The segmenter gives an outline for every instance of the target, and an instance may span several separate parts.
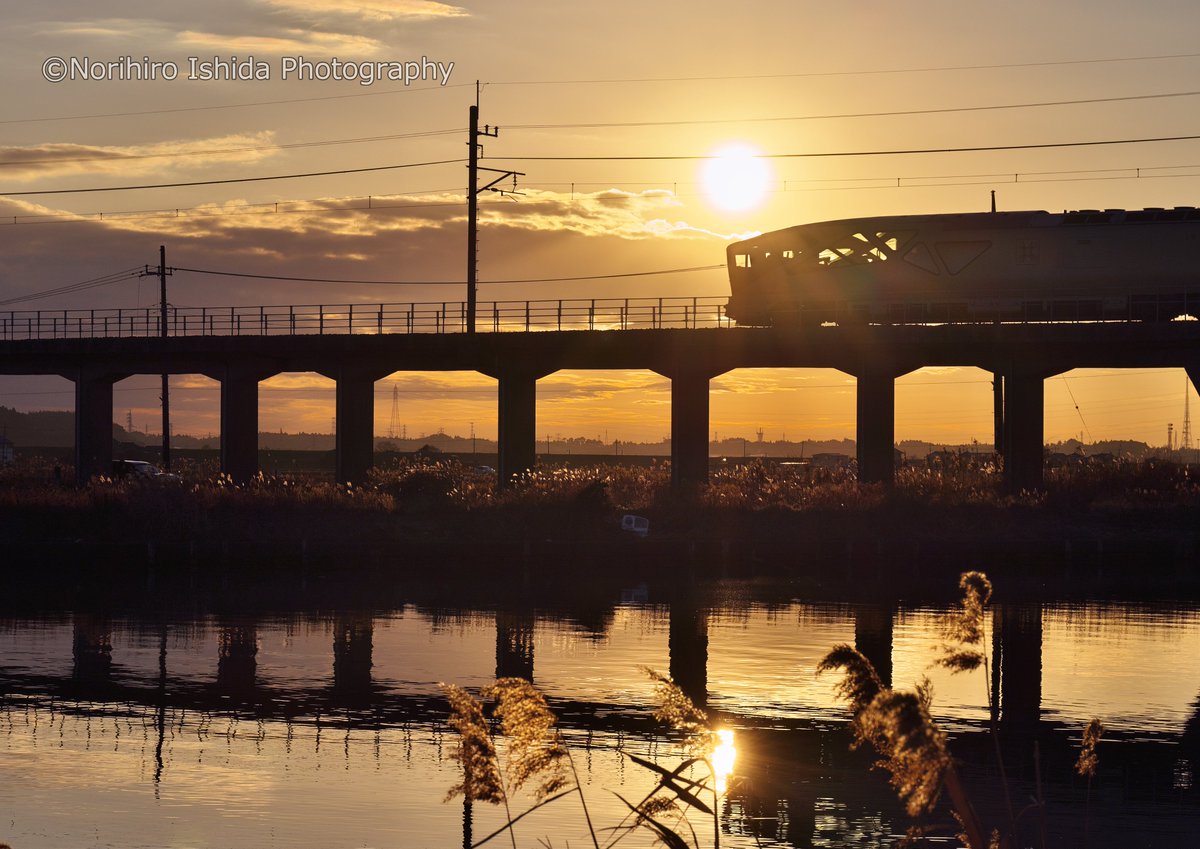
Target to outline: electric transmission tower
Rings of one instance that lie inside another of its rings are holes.
[[[1180,443],[1180,448],[1185,451],[1191,449],[1190,416],[1190,392],[1191,390],[1190,377],[1185,374],[1185,399],[1184,415]]]
[[[390,439],[394,439],[398,437],[399,423],[399,398],[398,385],[393,384],[392,402],[388,434]]]

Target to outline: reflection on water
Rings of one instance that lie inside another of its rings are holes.
[[[718,812],[725,846],[888,846],[909,824],[868,753],[849,750],[845,711],[834,695],[835,675],[814,676],[815,664],[834,643],[853,643],[896,687],[910,687],[925,674],[934,681],[934,714],[948,731],[967,786],[986,823],[1006,816],[987,724],[998,721],[1013,798],[1024,801],[1041,789],[1049,803],[1051,846],[1079,843],[1086,814],[1092,846],[1183,846],[1200,841],[1200,802],[1193,777],[1200,755],[1200,610],[1190,604],[998,604],[989,619],[989,668],[959,677],[933,666],[947,609],[927,606],[814,603],[756,595],[748,584],[678,589],[644,602],[593,605],[583,613],[563,614],[525,604],[461,610],[406,602],[387,609],[264,614],[225,611],[196,615],[90,611],[0,618],[0,766],[11,779],[0,785],[0,840],[18,849],[83,845],[237,847],[461,846],[465,826],[478,838],[502,824],[501,812],[487,805],[442,804],[446,791],[460,780],[437,681],[451,681],[474,690],[501,675],[533,679],[560,716],[595,822],[615,825],[625,810],[614,794],[637,799],[654,785],[652,776],[622,756],[622,751],[673,765],[682,757],[652,721],[652,687],[638,667],[666,670],[731,733],[713,763],[727,788]],[[521,822],[518,845],[591,845],[578,806],[562,800]],[[1082,727],[1095,715],[1110,729],[1100,748],[1101,772],[1090,790],[1072,771]]]

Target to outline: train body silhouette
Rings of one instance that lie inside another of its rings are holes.
[[[914,215],[848,219],[801,225],[767,233],[727,246],[731,294],[726,313],[740,325],[794,326],[832,322],[924,323],[929,322],[1138,320],[1163,321],[1200,314],[1200,208],[1178,207],[1173,209],[1085,210],[1055,214],[1041,211]]]

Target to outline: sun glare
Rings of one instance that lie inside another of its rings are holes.
[[[716,732],[719,742],[712,753],[711,762],[716,779],[716,787],[718,795],[724,794],[728,788],[728,780],[733,771],[736,758],[736,749],[734,743],[734,731],[727,729],[721,729]]]
[[[758,157],[758,151],[743,143],[722,148],[715,152],[715,158],[706,161],[702,169],[701,180],[704,191],[712,204],[727,212],[739,212],[748,210],[760,204],[767,194],[771,174],[767,161]]]

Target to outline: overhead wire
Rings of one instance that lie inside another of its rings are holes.
[[[924,67],[742,75],[719,75],[684,77],[659,77],[558,80],[504,80],[487,82],[493,86],[536,86],[731,81],[766,79],[806,78],[946,72],[973,70],[992,70],[1187,59],[1200,57],[1200,53],[1177,53],[1119,57],[1096,57],[1087,59]],[[353,99],[447,90],[473,86],[474,81],[416,88],[411,87],[344,94],[267,100],[199,106],[70,115],[0,119],[0,125],[53,122],[196,112]]]
[[[987,145],[939,148],[884,149],[856,151],[829,151],[800,153],[754,154],[753,159],[784,159],[881,156],[1047,149],[1116,145],[1125,145],[1181,141],[1192,141],[1200,139],[1200,135],[1170,136],[1044,143],[1034,143],[1003,145]],[[668,154],[664,155],[580,155],[558,156],[531,156],[509,155],[486,157],[489,161],[509,161],[522,162],[545,161],[700,161],[720,159],[720,154]]]
[[[4,306],[68,294],[109,285],[129,279],[137,278],[143,269],[139,267],[133,267],[75,283],[65,285],[46,290],[16,296],[0,301],[0,306]]]
[[[1199,140],[1200,134],[1126,139],[956,147],[950,148],[890,149],[859,151],[834,151],[754,155],[758,159],[788,159],[880,156],[1069,148],[1114,145],[1124,145]],[[0,196],[9,197],[205,186],[353,174],[464,163],[465,157],[423,162],[278,175],[125,186],[91,187],[46,190],[0,191]],[[709,161],[721,158],[719,154],[632,155],[506,156],[486,157],[487,161],[503,162],[565,161],[572,162],[601,161]]]
[[[474,83],[459,83],[433,87],[393,89],[345,94],[259,101],[201,106],[131,111],[64,116],[32,117],[0,120],[0,125],[9,124],[34,123],[97,119],[119,117],[134,117],[159,114],[171,114],[287,104],[316,102],[414,93],[447,89],[455,89],[474,85]]]
[[[1072,60],[1053,60],[1036,62],[987,64],[837,71],[677,77],[656,77],[558,80],[524,80],[490,81],[488,85],[499,86],[564,85],[643,83],[729,81],[874,75],[1029,68],[1164,60],[1200,57],[1200,53],[1179,53],[1175,54],[1157,54],[1127,57],[1107,57]]]
[[[175,271],[230,277],[312,283],[337,284],[402,286],[465,286],[466,280],[416,281],[345,279],[285,276],[181,267],[173,267]],[[582,281],[639,277],[707,271],[726,268],[724,264],[709,265],[647,271],[562,277],[490,280],[479,280],[478,284],[523,284]]]
[[[744,118],[690,119],[662,121],[600,122],[522,124],[508,124],[503,127],[507,131],[601,128],[630,128],[699,125],[717,125],[881,117],[894,117],[1046,107],[1150,100],[1200,96],[1200,90],[1123,96],[954,107],[849,113],[836,113],[794,116],[765,116]],[[110,156],[91,156],[0,161],[0,167],[22,167],[31,165],[94,162],[118,163],[139,160],[221,155],[380,142],[435,137],[465,133],[467,128],[442,129],[382,135],[197,150],[147,153],[116,153]]]
[[[89,162],[104,162],[117,164],[129,161],[163,158],[171,158],[296,149],[432,137],[465,133],[467,128],[455,128],[407,133],[302,142],[244,146],[239,147],[137,154],[117,154],[110,156],[99,156],[64,158],[53,158],[0,161],[0,167],[20,167],[39,164],[55,164]]]
[[[1060,378],[1067,390],[1072,403],[1082,425],[1087,433],[1089,438],[1091,438],[1090,430],[1087,425],[1082,412],[1065,375],[1061,375]]]
[[[352,212],[378,212],[466,205],[466,200],[401,203],[383,203],[382,199],[390,197],[416,198],[441,196],[462,191],[459,187],[324,198],[299,198],[250,204],[233,208],[214,208],[210,205],[187,207],[131,210],[105,210],[82,213],[55,213],[0,216],[0,226],[45,224],[94,223],[98,221],[196,217],[207,218],[246,215],[297,215],[316,216]],[[860,177],[787,179],[778,181],[780,188],[769,189],[770,193],[870,190],[988,185],[1000,182],[1016,184],[1200,177],[1200,163],[1155,166],[993,173],[922,174],[906,176],[884,175]],[[614,190],[640,187],[672,192],[674,197],[687,197],[677,188],[699,186],[695,181],[642,181],[613,180],[609,181],[589,181],[524,183],[525,188],[563,191],[584,187],[603,187]],[[571,201],[618,202],[627,196],[605,196],[584,193]],[[331,203],[352,203],[358,201],[368,205],[293,209],[280,208],[292,205]],[[1151,173],[1183,170],[1192,169],[1189,173]]]
[[[629,128],[696,125],[713,125],[866,118],[928,115],[1062,106],[1137,101],[1198,96],[1200,91],[1183,92],[1030,102],[1007,104],[993,104],[972,106],[848,113],[834,113],[796,116],[775,116],[717,119],[690,119],[663,121],[597,122],[541,124],[513,124],[504,126],[505,130],[584,129],[599,128]]]
[[[0,196],[11,197],[37,195],[83,193],[204,186],[270,181],[353,174],[463,163],[468,161],[464,158],[380,166],[278,175],[169,183],[109,187],[96,187],[44,190],[20,191],[0,191]]]

